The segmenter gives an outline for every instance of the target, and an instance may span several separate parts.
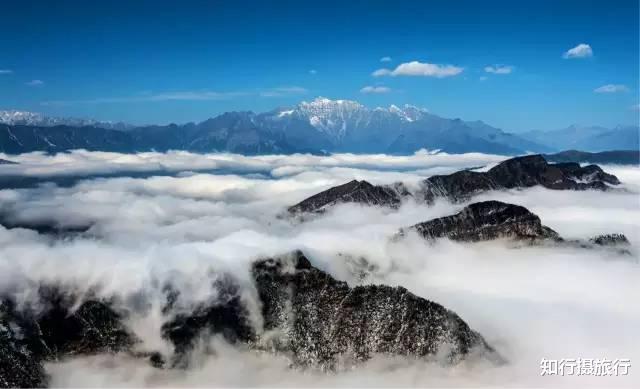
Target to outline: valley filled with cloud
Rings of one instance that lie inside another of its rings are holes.
[[[601,165],[606,172],[616,175],[622,183],[615,191],[559,191],[540,187],[486,192],[460,204],[441,199],[428,206],[408,199],[397,209],[344,203],[302,221],[287,214],[286,208],[326,189],[356,179],[382,185],[401,181],[411,189],[426,177],[468,169],[486,171],[507,157],[477,153],[453,154],[421,152],[408,156],[336,154],[330,156],[292,155],[243,156],[235,154],[196,154],[184,152],[126,154],[76,151],[51,155],[34,153],[0,157],[17,163],[0,165],[0,277],[1,293],[14,296],[20,305],[39,308],[38,287],[44,284],[60,285],[75,291],[77,296],[92,294],[111,301],[128,314],[124,325],[141,341],[134,346],[138,352],[158,352],[169,359],[175,347],[161,335],[161,327],[177,314],[223,297],[218,281],[231,277],[239,286],[239,297],[249,309],[250,321],[258,330],[263,324],[250,265],[257,260],[302,250],[312,265],[353,286],[372,284],[402,286],[416,295],[440,304],[456,313],[504,358],[504,363],[495,364],[472,356],[451,367],[437,358],[377,356],[360,364],[347,362],[330,372],[293,366],[285,353],[277,355],[226,342],[221,336],[202,337],[186,368],[155,368],[145,360],[123,353],[70,357],[46,363],[51,386],[349,386],[637,387],[640,382],[634,365],[627,376],[541,376],[540,359],[585,358],[629,359],[640,362],[640,309],[634,297],[640,295],[640,267],[637,248],[640,243],[640,167]],[[628,251],[552,244],[534,245],[502,239],[473,243],[440,239],[430,242],[412,234],[400,241],[390,239],[400,228],[455,213],[470,202],[496,200],[524,206],[564,238],[584,240],[603,233],[624,233],[630,242]],[[167,283],[182,292],[178,310],[168,313],[162,309]]]

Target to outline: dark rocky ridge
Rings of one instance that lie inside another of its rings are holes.
[[[366,360],[376,353],[421,357],[434,356],[440,351],[448,362],[455,363],[474,351],[496,361],[501,359],[478,333],[474,331],[457,315],[438,304],[416,296],[401,287],[374,285],[350,287],[345,283],[334,279],[326,273],[312,266],[302,253],[298,252],[286,257],[265,260],[256,263],[253,270],[261,300],[266,331],[274,331],[279,335],[270,341],[275,350],[290,353],[295,363],[304,366],[319,366],[324,369],[334,369],[340,356],[349,355],[357,362]]]
[[[615,176],[607,173],[596,165],[581,166],[577,163],[565,163],[549,164],[540,154],[507,159],[486,172],[478,172],[463,170],[452,174],[432,176],[421,182],[420,188],[412,194],[401,182],[390,185],[373,185],[365,181],[353,181],[321,192],[304,200],[288,209],[291,214],[323,212],[330,207],[339,203],[354,203],[383,206],[396,209],[408,196],[429,204],[439,198],[445,198],[453,202],[465,201],[477,194],[491,190],[527,188],[539,185],[552,190],[607,190],[621,182]]]
[[[598,247],[615,249],[620,254],[631,255],[630,244],[625,235],[617,233],[600,235],[587,240],[565,240],[554,230],[542,224],[540,218],[522,206],[495,201],[487,201],[470,204],[456,214],[434,219],[401,229],[392,239],[397,241],[405,237],[409,232],[414,231],[422,237],[430,241],[442,238],[463,242],[472,242],[489,241],[497,239],[506,239],[537,244],[549,243],[585,249],[589,249]]]
[[[308,212],[321,213],[330,207],[340,203],[356,203],[370,205],[377,205],[392,208],[397,208],[401,204],[402,198],[410,195],[407,189],[400,183],[390,186],[383,186],[373,185],[366,181],[361,181],[353,180],[345,184],[334,187],[310,197],[295,205],[288,208],[289,213],[298,214]]]
[[[454,202],[466,200],[476,194],[490,190],[522,188],[527,188],[540,185],[548,189],[559,190],[608,190],[610,185],[617,185],[621,182],[613,175],[605,173],[598,165],[591,165],[583,167],[576,163],[564,163],[550,164],[540,155],[532,155],[530,156],[518,157],[506,160],[486,172],[461,171],[448,175],[433,176],[423,181],[420,193],[426,202],[432,202],[438,197],[444,197]]]
[[[599,235],[589,239],[589,242],[597,245],[604,246],[629,246],[630,243],[624,234],[616,233],[610,234]]]
[[[438,355],[451,363],[456,363],[471,353],[477,353],[494,361],[501,361],[499,357],[477,332],[473,331],[459,316],[438,304],[416,296],[403,288],[375,285],[351,287],[314,267],[302,253],[297,252],[290,255],[257,261],[252,271],[262,306],[264,328],[256,329],[249,323],[247,307],[243,305],[237,285],[232,278],[222,278],[215,301],[197,307],[189,313],[171,314],[180,299],[180,293],[171,287],[165,289],[167,300],[162,312],[173,319],[163,326],[161,335],[175,345],[175,353],[168,362],[158,353],[136,353],[134,347],[138,341],[126,328],[123,321],[128,315],[116,309],[115,301],[101,300],[93,296],[56,287],[40,287],[37,308],[23,307],[19,309],[11,295],[0,298],[0,387],[46,387],[47,377],[43,368],[44,362],[80,355],[123,352],[149,360],[156,367],[188,367],[190,352],[201,337],[220,335],[230,342],[244,344],[250,348],[288,355],[295,366],[334,369],[339,360],[346,359],[354,363],[368,359],[377,353],[418,357]],[[78,296],[83,296],[82,303],[78,304]]]
[[[123,316],[115,311],[108,302],[90,299],[74,308],[76,298],[56,287],[40,287],[39,292],[39,306],[35,308],[26,307],[18,309],[13,298],[5,297],[0,302],[0,387],[39,387],[46,386],[48,379],[42,365],[44,361],[56,360],[75,355],[85,355],[128,350],[136,341],[135,337],[125,328],[122,322]]]
[[[522,240],[536,240],[543,239],[560,240],[559,235],[553,230],[543,225],[539,217],[528,210],[524,207],[497,201],[487,201],[472,204],[464,208],[458,214],[435,219],[414,225],[408,229],[413,230],[426,239],[433,239],[446,237],[452,240],[470,242],[484,241],[503,238]],[[401,230],[400,235],[404,234],[407,230]]]
[[[31,346],[33,341],[31,334],[27,333],[21,320],[15,316],[12,306],[6,302],[0,302],[0,387],[4,388],[19,387],[46,387],[48,379],[41,362],[41,358]]]
[[[640,150],[616,150],[593,153],[576,150],[568,150],[553,154],[544,154],[545,159],[550,162],[569,162],[582,163],[605,164],[640,165]]]

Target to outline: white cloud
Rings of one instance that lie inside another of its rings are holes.
[[[482,76],[478,79],[481,81],[485,81],[489,78],[486,76]]]
[[[40,80],[36,79],[35,79],[26,83],[27,87],[28,86],[36,87],[44,85],[44,82]]]
[[[379,94],[388,93],[392,90],[390,88],[383,86],[366,86],[361,89],[360,90],[361,93],[368,94]]]
[[[621,231],[632,240],[632,257],[614,251],[527,245],[515,247],[505,240],[467,245],[445,240],[430,244],[412,237],[392,245],[386,238],[402,227],[455,212],[465,205],[442,201],[428,207],[408,201],[396,211],[350,205],[336,207],[303,224],[276,217],[289,205],[325,189],[355,178],[383,184],[399,180],[414,184],[429,175],[444,174],[467,167],[497,163],[505,157],[473,153],[461,155],[417,153],[407,156],[337,154],[328,156],[294,155],[246,156],[230,154],[194,154],[186,152],[128,154],[74,151],[55,155],[32,153],[10,157],[21,164],[0,167],[0,173],[59,174],[135,169],[171,169],[173,176],[86,178],[67,188],[47,185],[29,189],[5,189],[0,192],[2,211],[18,220],[55,222],[64,225],[91,222],[90,234],[69,239],[50,238],[22,229],[0,229],[0,290],[16,285],[27,300],[32,285],[44,280],[80,286],[121,302],[133,318],[124,324],[142,339],[141,350],[172,352],[158,331],[168,318],[160,312],[162,304],[143,304],[146,296],[154,303],[164,301],[161,289],[169,282],[193,302],[213,300],[217,294],[212,282],[223,273],[241,279],[241,290],[251,296],[256,292],[248,270],[252,259],[300,248],[315,265],[351,285],[372,284],[399,285],[420,296],[439,303],[457,313],[509,361],[502,366],[487,366],[471,360],[449,369],[427,359],[377,356],[368,362],[328,373],[291,368],[288,358],[246,348],[212,343],[210,352],[196,350],[193,364],[183,369],[154,369],[146,360],[123,353],[78,357],[46,363],[52,386],[141,387],[145,386],[306,387],[400,386],[557,387],[638,387],[639,376],[631,370],[629,376],[540,376],[540,358],[629,358],[640,361],[640,307],[627,297],[638,294],[637,244],[640,237],[640,209],[637,202],[640,168],[602,167],[620,178],[630,191],[559,191],[540,188],[485,193],[473,201],[496,199],[526,206],[547,225],[569,238],[585,238],[597,233]],[[375,270],[363,281],[344,258],[365,258]]]
[[[246,96],[256,96],[269,98],[303,94],[309,92],[305,88],[297,86],[284,86],[254,91],[231,91],[223,92],[203,90],[197,91],[174,91],[155,93],[142,93],[130,96],[110,97],[104,97],[82,100],[55,100],[42,102],[41,105],[46,106],[59,106],[83,104],[105,104],[126,103],[149,102],[178,101],[193,101],[226,100]]]
[[[126,103],[149,102],[176,101],[196,101],[219,100],[224,100],[240,96],[247,96],[248,92],[227,92],[205,91],[170,91],[172,92],[149,93],[142,93],[130,96],[110,97],[101,97],[92,99],[80,100],[55,100],[42,102],[41,105],[46,106],[59,106],[83,104],[107,104]]]
[[[570,49],[563,54],[563,58],[568,59],[574,58],[578,58],[593,57],[593,52],[591,46],[584,43],[582,43]]]
[[[377,77],[389,75],[392,73],[391,70],[383,68],[375,70],[372,74],[372,76]]]
[[[514,66],[500,65],[496,65],[492,66],[485,66],[484,71],[488,73],[499,74],[510,74],[514,70]]]
[[[0,75],[5,74],[12,74],[13,72],[12,70],[8,69],[0,69]]]
[[[304,94],[308,92],[307,89],[297,86],[286,86],[282,87],[278,87],[262,91],[258,94],[263,97],[281,97],[285,96],[294,95]]]
[[[594,90],[595,93],[611,93],[626,92],[630,90],[624,85],[620,84],[619,84],[609,84],[601,86],[595,89]]]
[[[457,75],[463,72],[464,68],[452,65],[447,65],[424,63],[417,61],[413,61],[411,62],[403,63],[397,66],[394,70],[384,69],[379,69],[372,73],[373,76],[384,76],[388,75],[395,76],[420,76],[440,78],[448,77]]]
[[[388,56],[383,56],[385,57],[380,58],[380,62],[391,62],[392,60],[392,58]]]

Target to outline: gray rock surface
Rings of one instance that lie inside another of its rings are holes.
[[[396,208],[400,206],[402,198],[410,195],[407,189],[400,183],[389,186],[385,186],[373,185],[366,181],[361,181],[353,180],[345,184],[334,187],[310,197],[295,205],[288,208],[288,210],[291,214],[314,213],[322,213],[332,206],[342,203],[353,203],[382,206],[392,208]]]
[[[439,197],[444,197],[451,201],[455,202],[467,200],[474,195],[491,190],[504,189],[527,188],[539,185],[549,189],[558,190],[608,190],[611,185],[617,185],[621,183],[614,175],[608,174],[595,164],[583,167],[576,163],[564,163],[550,164],[540,155],[531,155],[506,160],[486,172],[461,171],[448,175],[439,175],[430,177],[422,182],[422,188],[416,197],[420,196],[428,203],[432,202]]]
[[[475,242],[506,238],[521,240],[539,240],[543,239],[560,240],[559,234],[542,224],[540,218],[524,207],[497,201],[486,201],[472,204],[464,208],[458,214],[439,218],[420,223],[401,231],[400,235],[404,234],[409,230],[413,230],[426,239],[447,238],[457,241]]]
[[[356,362],[367,360],[377,353],[418,357],[435,356],[454,364],[472,353],[477,353],[496,361],[501,359],[478,333],[474,331],[457,315],[438,304],[414,295],[402,287],[372,285],[351,287],[314,267],[302,253],[298,252],[278,259],[269,259],[256,263],[253,270],[259,294],[262,301],[265,330],[277,333],[270,342],[274,350],[290,354],[295,364],[306,366],[317,366],[329,370],[334,369],[339,360],[346,355]]]
[[[429,204],[442,197],[454,202],[468,201],[472,196],[491,190],[527,188],[539,185],[552,190],[607,190],[621,182],[613,175],[606,173],[596,165],[581,166],[577,163],[565,163],[549,164],[540,154],[507,159],[486,172],[478,172],[463,170],[452,174],[432,176],[421,182],[420,188],[412,193],[402,182],[391,185],[373,185],[366,181],[352,181],[326,190],[308,198],[288,208],[289,214],[322,213],[332,206],[342,203],[353,203],[387,207],[393,209],[399,207],[403,200],[410,197]]]

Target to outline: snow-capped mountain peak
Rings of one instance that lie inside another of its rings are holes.
[[[351,127],[367,117],[370,111],[358,102],[349,100],[332,100],[322,97],[318,97],[310,102],[304,101],[297,106],[297,111],[303,116],[307,117],[311,125],[320,131],[325,133],[335,140],[343,139],[349,127]]]
[[[132,127],[124,123],[118,122],[99,121],[91,119],[48,116],[35,112],[12,110],[0,110],[0,123],[10,125],[22,125],[48,127],[63,125],[76,127],[89,126],[94,126],[109,129],[125,129]]]
[[[409,121],[416,121],[421,119],[428,113],[427,109],[414,106],[413,105],[405,104],[402,113],[402,119]]]
[[[356,101],[339,99],[335,101],[325,97],[318,97],[309,102],[303,101],[293,108],[284,108],[274,111],[272,118],[278,121],[293,118],[304,120],[319,131],[325,134],[335,142],[340,142],[351,131],[363,128],[380,119],[381,115],[391,120],[399,120],[403,122],[413,122],[421,119],[429,112],[425,109],[407,105],[402,108],[392,105],[387,108],[378,107],[374,109],[370,109]]]
[[[44,120],[44,116],[42,114],[31,112],[26,111],[8,110],[0,111],[0,122],[4,124],[14,125],[18,124],[31,125],[42,122]]]

